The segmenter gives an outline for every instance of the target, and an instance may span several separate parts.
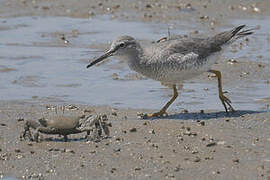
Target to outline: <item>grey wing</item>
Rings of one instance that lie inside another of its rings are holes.
[[[168,63],[169,63],[173,66],[178,70],[187,70],[193,68],[198,64],[200,63],[199,55],[193,52],[192,52],[185,54],[185,55],[181,53],[175,53],[171,55],[167,58],[165,62]]]
[[[185,55],[192,52],[198,55],[200,59],[206,58],[208,56],[212,53],[216,52],[221,50],[220,46],[216,45],[212,45],[214,44],[210,42],[209,38],[177,38],[179,39],[175,39],[164,41],[159,43],[161,47],[163,47],[165,51],[169,54],[178,53]]]
[[[216,52],[221,51],[223,45],[225,45],[232,42],[237,39],[250,35],[254,33],[253,30],[255,30],[254,28],[252,29],[243,30],[244,26],[246,25],[241,25],[229,31],[227,31],[223,32],[211,37],[205,38],[183,38],[179,36],[178,36],[164,40],[160,41],[160,43],[168,44],[169,46],[170,51],[172,51],[185,54],[192,52],[198,54],[200,59],[204,59],[208,56]]]

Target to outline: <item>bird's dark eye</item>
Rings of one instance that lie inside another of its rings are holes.
[[[123,48],[125,45],[124,43],[121,43],[120,42],[119,47]]]

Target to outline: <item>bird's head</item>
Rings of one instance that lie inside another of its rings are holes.
[[[135,39],[129,36],[121,36],[119,37],[113,41],[109,50],[99,57],[93,60],[87,67],[88,68],[94,65],[111,56],[121,56],[130,54],[130,52],[135,50],[137,48],[138,44],[137,44]]]

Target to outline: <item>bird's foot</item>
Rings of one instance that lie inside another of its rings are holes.
[[[222,94],[219,96],[219,97],[224,107],[226,112],[228,112],[228,110],[231,112],[235,112],[235,111],[231,104],[231,100]],[[227,104],[229,106],[227,109]]]
[[[139,119],[147,119],[157,117],[163,117],[168,116],[168,113],[165,111],[158,111],[160,112],[152,113],[147,113],[149,114],[143,113],[138,113],[137,116]]]

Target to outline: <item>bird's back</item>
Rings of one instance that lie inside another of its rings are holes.
[[[171,55],[171,54],[175,53],[179,53],[185,55],[193,52],[194,53],[198,55],[199,59],[207,58],[210,55],[216,52],[218,52],[222,50],[222,46],[223,46],[230,43],[237,39],[244,37],[253,33],[250,29],[246,30],[242,30],[245,26],[246,25],[241,25],[229,31],[225,31],[210,37],[204,38],[197,38],[189,37],[175,36],[162,38],[162,40],[157,42],[154,46],[153,49],[163,52],[161,54],[165,56]]]
[[[158,43],[154,45],[153,49],[154,49],[159,51],[163,53],[160,53],[166,56],[171,55],[175,53],[178,53],[184,55],[191,53],[195,53],[196,54],[200,57],[206,57],[212,53],[217,52],[221,50],[221,46],[213,46],[213,40],[212,42],[210,38],[196,38],[191,37],[187,38],[184,38],[172,39],[161,42]]]

